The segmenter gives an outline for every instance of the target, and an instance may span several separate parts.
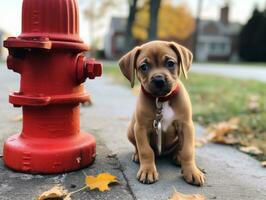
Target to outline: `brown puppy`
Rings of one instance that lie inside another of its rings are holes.
[[[131,83],[132,88],[134,85],[135,73],[141,84],[142,89],[137,102],[137,106],[131,122],[128,129],[128,138],[135,147],[135,152],[133,155],[133,161],[140,162],[140,168],[137,174],[138,180],[143,183],[152,183],[158,180],[158,174],[155,164],[155,155],[166,154],[171,154],[175,162],[181,165],[184,179],[189,183],[201,186],[204,182],[204,175],[197,167],[195,162],[194,143],[194,128],[192,118],[192,112],[191,103],[187,92],[179,78],[181,72],[186,76],[192,62],[192,55],[190,51],[184,47],[174,42],[157,41],[153,41],[140,46],[136,47],[125,55],[119,61],[119,65],[123,74]]]

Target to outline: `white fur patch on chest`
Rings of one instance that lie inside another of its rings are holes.
[[[168,101],[167,101],[163,103],[162,116],[162,129],[165,133],[170,125],[171,125],[175,118],[175,114],[173,110],[170,106]]]

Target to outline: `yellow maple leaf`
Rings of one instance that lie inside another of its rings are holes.
[[[85,181],[87,186],[90,190],[99,189],[99,191],[104,191],[109,190],[111,189],[107,186],[111,183],[118,183],[116,177],[108,173],[100,173],[102,174],[98,174],[96,177],[92,176],[86,176]]]

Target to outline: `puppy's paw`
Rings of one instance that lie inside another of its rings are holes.
[[[135,153],[137,152],[133,153],[132,157],[132,161],[136,163],[139,163],[139,157],[137,153]]]
[[[182,170],[183,177],[187,183],[194,185],[201,186],[204,184],[204,173],[201,171],[195,166],[189,166],[187,167],[183,167]]]
[[[150,184],[155,182],[158,181],[158,173],[156,169],[155,165],[141,165],[139,170],[137,174],[137,179],[142,183],[146,184]]]

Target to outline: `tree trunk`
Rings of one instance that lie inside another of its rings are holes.
[[[197,16],[196,17],[196,25],[195,30],[193,36],[193,47],[192,52],[194,56],[194,59],[196,62],[197,58],[197,46],[198,42],[199,28],[201,14],[203,2],[203,0],[198,0]]]
[[[129,50],[133,47],[134,43],[133,45],[133,40],[132,27],[135,19],[137,4],[137,0],[129,0],[129,13],[127,21],[126,32],[125,43],[126,43],[125,45],[127,49],[125,50]]]
[[[160,9],[161,0],[150,0],[150,16],[149,25],[148,38],[149,40],[153,40],[157,39],[157,33],[158,21],[159,7]]]

